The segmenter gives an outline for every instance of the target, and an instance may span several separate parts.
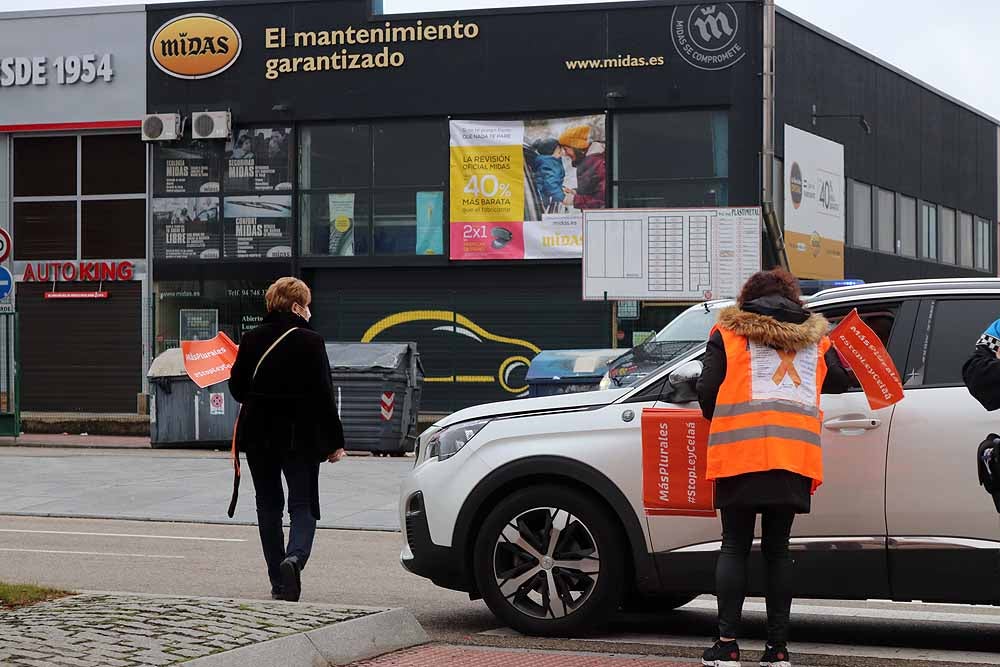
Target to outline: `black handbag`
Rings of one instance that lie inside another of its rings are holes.
[[[997,512],[1000,513],[1000,436],[990,433],[977,449],[977,471],[980,484],[992,496]]]

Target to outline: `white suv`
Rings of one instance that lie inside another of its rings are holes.
[[[622,606],[654,603],[660,610],[680,606],[699,594],[712,593],[720,530],[718,520],[645,515],[642,504],[640,414],[645,407],[692,406],[691,363],[703,354],[703,345],[628,388],[488,404],[460,411],[434,425],[420,437],[416,465],[400,488],[405,544],[401,558],[405,568],[442,586],[481,597],[505,624],[525,634],[571,636],[593,630]],[[834,322],[855,307],[884,341],[905,381],[906,398],[894,407],[873,411],[862,392],[823,396],[825,483],[814,498],[812,513],[796,519],[793,535],[797,597],[912,600],[1000,604],[1000,517],[977,481],[975,447],[991,431],[1000,431],[1000,417],[987,413],[962,386],[961,367],[982,331],[1000,315],[1000,279],[885,282],[831,290],[810,297],[808,305]],[[757,595],[763,590],[759,568],[752,568],[751,589]]]

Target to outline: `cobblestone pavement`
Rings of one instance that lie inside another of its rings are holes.
[[[454,646],[427,646],[403,651],[357,663],[352,667],[439,667],[443,665],[450,667],[523,667],[527,665],[534,667],[693,667],[696,661],[644,656],[628,656],[604,654],[586,654],[575,652],[555,652],[489,649]]]
[[[310,630],[370,614],[375,611],[330,606],[216,599],[123,595],[83,594],[12,610],[0,610],[0,665],[7,667],[137,667],[169,665],[248,645]]]

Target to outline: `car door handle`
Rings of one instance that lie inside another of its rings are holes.
[[[875,417],[844,416],[846,417],[837,417],[824,422],[824,427],[831,430],[870,430],[878,428],[881,424],[881,420]]]

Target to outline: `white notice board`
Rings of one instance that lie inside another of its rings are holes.
[[[757,207],[741,208],[641,209],[624,209],[584,210],[583,238],[583,296],[584,300],[625,299],[685,302],[736,297],[746,279],[761,268],[761,209]]]

